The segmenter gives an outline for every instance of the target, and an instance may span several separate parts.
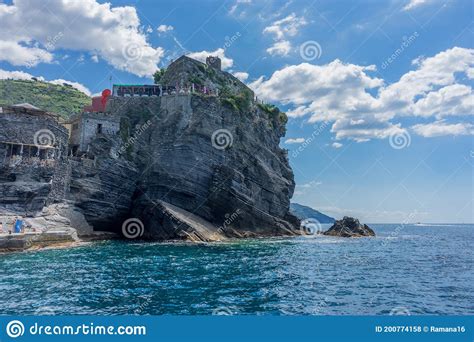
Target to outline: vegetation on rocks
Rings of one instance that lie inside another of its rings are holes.
[[[252,94],[248,91],[243,91],[238,94],[233,94],[228,87],[224,86],[221,90],[220,94],[220,98],[223,104],[228,106],[233,109],[242,113],[250,111],[250,107],[252,102]]]
[[[166,72],[166,69],[164,68],[162,68],[158,70],[153,74],[154,82],[155,84],[159,84],[163,76]]]
[[[0,106],[17,104],[27,102],[43,110],[58,114],[62,117],[67,118],[72,114],[80,112],[85,105],[89,105],[91,100],[89,96],[70,86],[58,85],[40,81],[26,80],[14,80],[9,79],[5,80],[0,80]]]
[[[288,118],[286,114],[286,113],[280,111],[279,108],[271,104],[263,104],[259,103],[258,106],[259,108],[268,114],[269,119],[274,120],[278,120],[279,124],[286,125]]]

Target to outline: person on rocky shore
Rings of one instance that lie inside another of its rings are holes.
[[[24,224],[23,220],[20,219],[20,217],[15,217],[14,226],[14,232],[17,233],[24,233]]]

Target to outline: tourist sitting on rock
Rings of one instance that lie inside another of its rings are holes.
[[[23,223],[24,225],[23,221],[17,218],[15,221],[14,228],[14,232],[17,233],[22,233],[24,232],[23,227]]]

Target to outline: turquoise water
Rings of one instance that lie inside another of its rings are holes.
[[[7,314],[214,314],[319,314],[474,314],[473,265],[474,225],[429,225],[425,226],[371,225],[377,233],[377,238],[347,239],[318,236],[310,237],[242,240],[228,243],[204,244],[189,244],[131,243],[116,241],[94,243],[76,248],[0,255],[0,314]]]

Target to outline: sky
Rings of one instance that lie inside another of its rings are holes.
[[[474,109],[474,2],[467,0],[306,1],[302,0],[151,1],[44,0],[0,0],[0,78],[28,79],[34,76],[53,83],[67,82],[89,95],[97,94],[114,83],[152,83],[152,74],[183,54],[202,60],[209,54],[221,56],[223,68],[249,85],[260,99],[278,106],[289,115],[286,137],[281,139],[281,147],[287,149],[297,184],[293,200],[338,218],[348,214],[368,223],[469,223],[473,223]]]

